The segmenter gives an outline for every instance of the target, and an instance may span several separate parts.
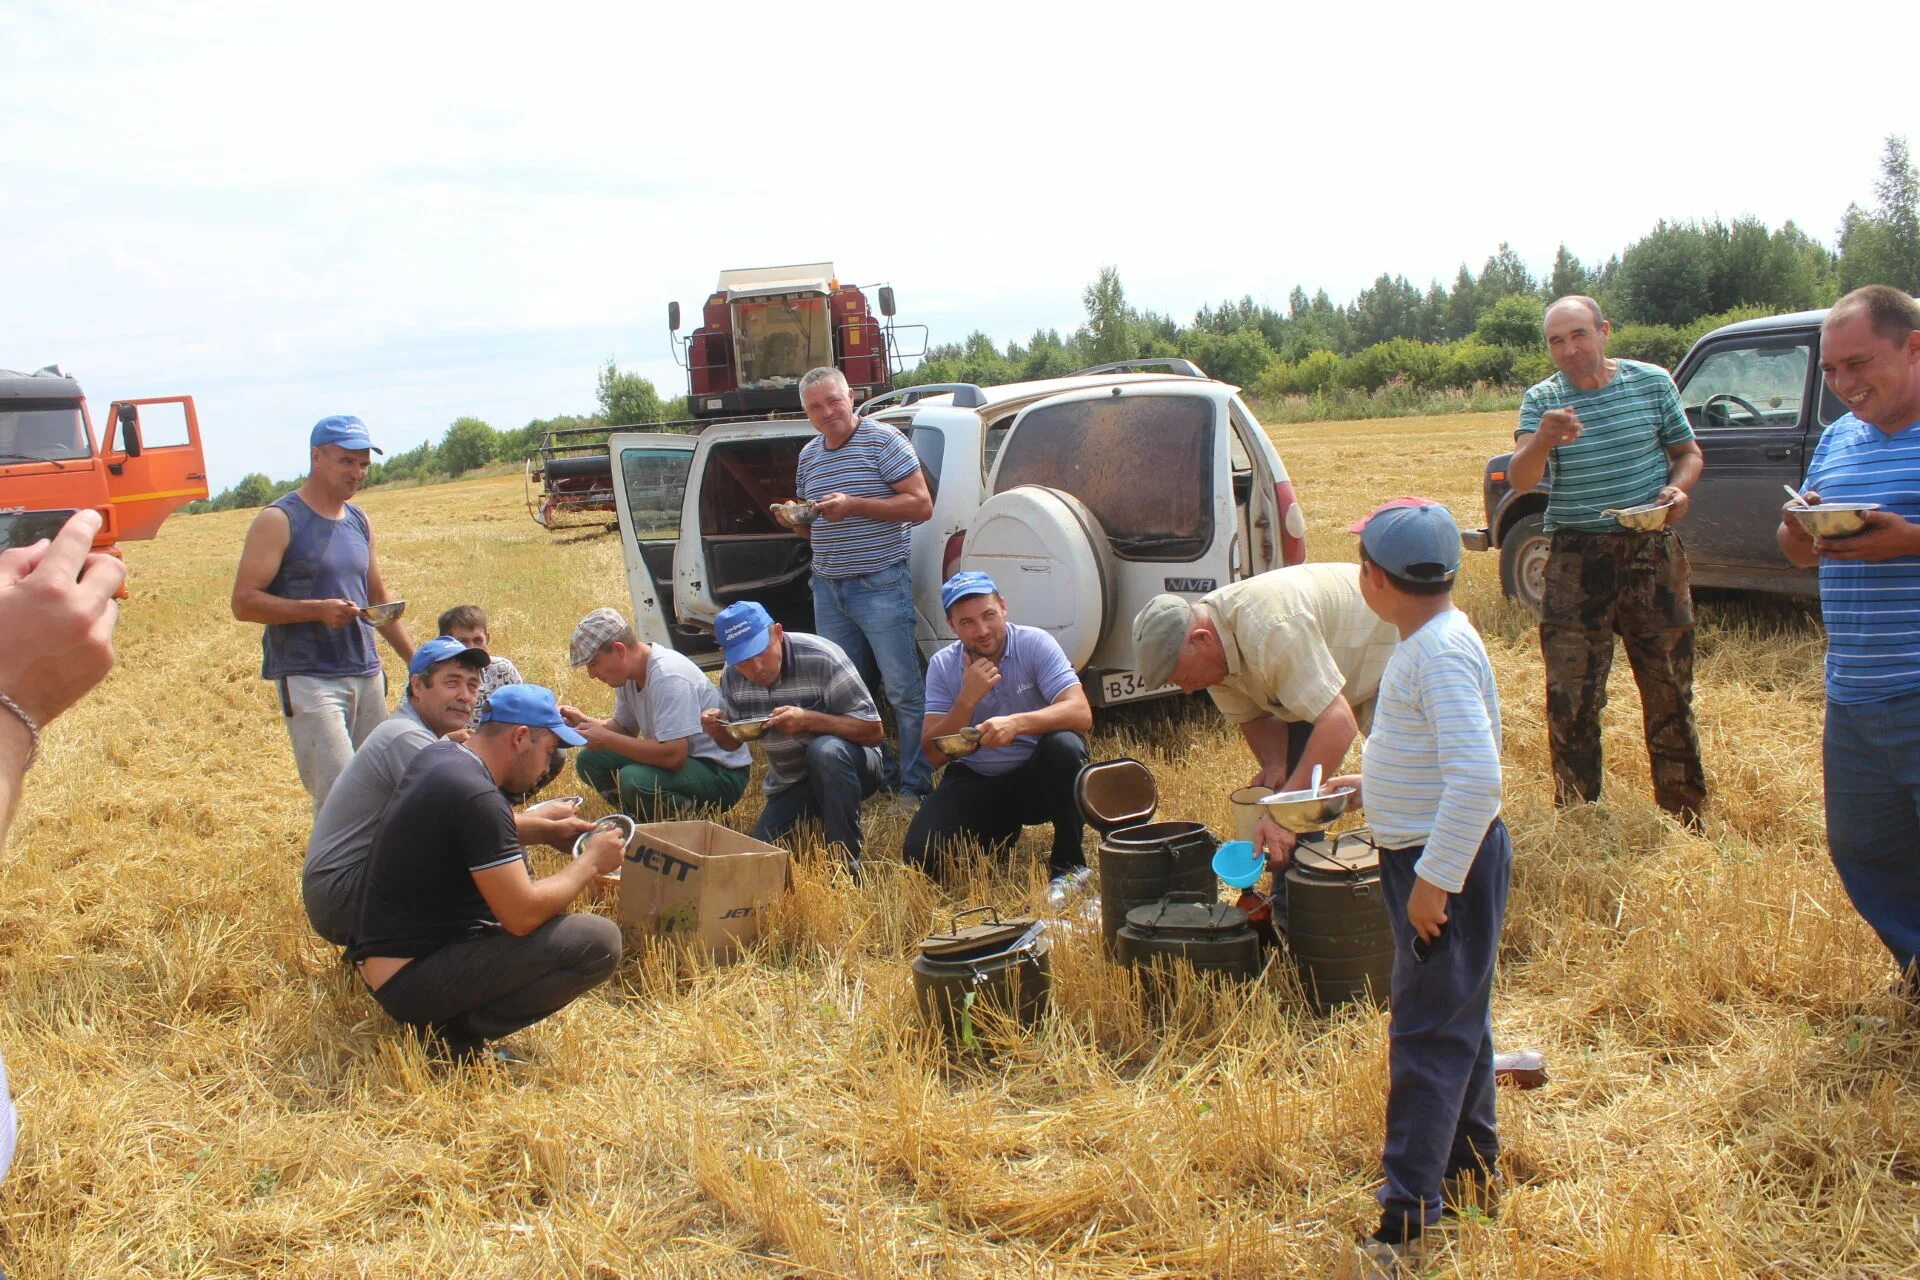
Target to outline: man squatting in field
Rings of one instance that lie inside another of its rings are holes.
[[[1420,498],[1391,500],[1351,529],[1361,537],[1360,587],[1368,606],[1394,628],[1400,640],[1383,673],[1360,776],[1333,780],[1356,788],[1353,806],[1363,805],[1380,854],[1381,885],[1395,945],[1390,987],[1389,1074],[1380,1225],[1363,1246],[1366,1280],[1401,1280],[1421,1263],[1421,1236],[1449,1211],[1498,1209],[1494,1167],[1498,1152],[1490,999],[1510,877],[1513,847],[1501,818],[1500,716],[1494,674],[1480,636],[1450,598],[1462,554],[1458,529],[1447,508]]]
[[[1920,302],[1889,286],[1868,286],[1846,295],[1830,310],[1822,328],[1820,355],[1826,385],[1850,410],[1824,431],[1805,476],[1808,501],[1878,502],[1880,509],[1864,513],[1866,527],[1852,536],[1813,538],[1792,518],[1784,515],[1776,536],[1787,559],[1798,566],[1818,565],[1821,606],[1828,641],[1823,762],[1830,857],[1852,902],[1895,957],[1907,999],[1920,1003],[1920,695],[1920,463]]]
[[[928,666],[921,747],[930,763],[947,765],[936,789],[914,816],[905,839],[903,860],[939,877],[944,856],[958,838],[971,838],[994,850],[1014,842],[1024,825],[1051,824],[1053,835],[1049,874],[1058,878],[1084,866],[1084,821],[1075,796],[1074,783],[1089,754],[1084,735],[1092,729],[1092,712],[1080,679],[1056,640],[1046,630],[1010,623],[1003,597],[986,573],[967,571],[954,574],[941,588],[942,605],[957,640],[934,655]],[[981,731],[977,751],[949,763],[934,739],[971,726]]]
[[[916,730],[923,720],[923,691],[909,561],[911,526],[932,516],[932,500],[920,462],[899,431],[855,416],[849,385],[841,371],[829,366],[809,370],[799,382],[802,404],[816,434],[800,452],[796,476],[798,497],[817,503],[818,519],[788,526],[812,543],[812,592],[818,633],[845,653],[863,674],[875,668],[895,713],[899,747],[897,763],[888,761],[885,782],[908,808],[919,803],[931,789],[931,768],[922,754]]]
[[[569,646],[569,663],[615,691],[613,716],[597,721],[573,706],[561,706],[562,717],[588,744],[573,760],[577,775],[610,805],[642,822],[678,819],[701,809],[729,810],[743,795],[750,776],[751,754],[745,746],[723,749],[703,730],[701,712],[723,707],[718,689],[690,659],[666,646],[641,641],[625,618],[612,608],[598,608],[586,615],[574,629]]]
[[[1135,617],[1132,629],[1139,678],[1150,687],[1172,682],[1188,694],[1205,688],[1224,717],[1237,725],[1260,767],[1251,784],[1282,791],[1306,788],[1316,763],[1329,775],[1340,767],[1356,735],[1369,727],[1381,676],[1398,640],[1394,628],[1369,609],[1361,594],[1358,568],[1354,564],[1318,563],[1280,568],[1218,589],[1193,602],[1171,593],[1155,596]],[[1296,836],[1262,816],[1255,843],[1276,866],[1285,863]],[[1284,919],[1285,877],[1275,876],[1275,918]]]
[[[315,819],[304,861],[301,886],[304,906],[314,930],[332,944],[348,946],[357,918],[365,870],[379,824],[410,765],[421,750],[441,738],[466,730],[477,706],[483,674],[491,662],[486,651],[445,635],[420,644],[410,662],[406,695],[392,715],[369,735],[337,778]],[[562,849],[593,824],[577,817],[572,806],[556,801],[515,814],[515,828],[522,844],[544,843]]]
[[[264,508],[248,529],[233,587],[231,609],[236,620],[264,624],[262,678],[275,680],[299,775],[317,813],[352,753],[386,717],[385,682],[364,606],[388,601],[367,516],[349,501],[365,480],[374,448],[365,424],[354,416],[336,415],[317,422],[310,435],[310,473],[300,488]],[[378,628],[404,662],[412,659],[414,647],[403,622],[396,619]]]
[[[726,728],[727,722],[766,718],[768,723],[761,741],[767,760],[764,809],[751,835],[757,841],[776,842],[801,820],[816,817],[822,822],[825,843],[843,848],[849,871],[857,876],[861,851],[860,802],[881,787],[883,725],[869,692],[848,655],[825,637],[784,630],[758,602],[742,601],[729,606],[716,617],[715,630],[727,666],[719,683],[723,706],[701,712],[702,729],[725,751],[742,745]]]
[[[70,517],[53,539],[0,552],[0,648],[0,853],[4,849],[26,774],[37,756],[42,729],[99,684],[114,664],[113,635],[119,613],[115,597],[127,575],[122,560],[90,550],[104,520],[97,511],[83,510]],[[19,1124],[3,1063],[0,1059],[0,1180],[5,1177],[13,1157]]]
[[[1684,518],[1703,460],[1671,376],[1655,365],[1606,357],[1610,327],[1593,298],[1569,295],[1549,306],[1544,323],[1546,345],[1558,372],[1530,388],[1523,398],[1508,478],[1515,492],[1526,492],[1552,477],[1543,524],[1550,537],[1541,621],[1551,762],[1557,804],[1598,801],[1602,786],[1601,721],[1616,632],[1621,638],[1642,699],[1644,730],[1657,804],[1695,828],[1708,794],[1691,700],[1695,648],[1689,562],[1670,526]],[[1651,502],[1672,503],[1666,527],[1651,531],[1628,530],[1605,512]]]
[[[599,914],[566,912],[566,907],[596,876],[620,867],[624,843],[615,829],[588,836],[582,855],[551,875],[533,880],[507,795],[530,790],[561,746],[580,746],[585,741],[565,725],[551,690],[525,683],[500,688],[489,701],[488,716],[464,743],[441,739],[419,750],[381,820],[368,857],[358,919],[348,954],[380,1006],[398,1022],[415,1028],[456,1062],[478,1057],[486,1044],[549,1016],[611,976],[622,950],[618,925]],[[495,1048],[494,1057],[509,1062],[525,1061],[507,1049]]]

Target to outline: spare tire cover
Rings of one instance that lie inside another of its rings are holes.
[[[969,523],[962,554],[962,567],[987,573],[999,587],[1012,622],[1046,630],[1052,634],[1076,669],[1088,665],[1109,625],[1114,594],[1110,544],[1097,519],[1078,499],[1054,489],[1024,484],[991,497],[982,504]]]

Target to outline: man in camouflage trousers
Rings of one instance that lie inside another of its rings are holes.
[[[1568,297],[1556,301],[1545,314],[1548,351],[1559,372],[1528,390],[1523,400],[1509,477],[1516,492],[1532,490],[1548,472],[1552,480],[1544,523],[1551,539],[1540,630],[1545,668],[1549,735],[1557,804],[1597,801],[1602,779],[1600,728],[1616,633],[1621,639],[1640,691],[1656,802],[1695,829],[1706,799],[1706,784],[1691,701],[1694,649],[1689,562],[1671,526],[1683,518],[1703,461],[1670,376],[1656,366],[1605,356],[1609,325],[1592,298]],[[1665,527],[1649,531],[1627,530],[1605,511],[1648,503],[1670,504]]]

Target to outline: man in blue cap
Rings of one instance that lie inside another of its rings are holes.
[[[1009,622],[1004,599],[987,574],[963,570],[942,585],[941,601],[956,641],[935,654],[928,666],[921,745],[929,761],[947,765],[937,788],[915,814],[902,851],[905,861],[939,877],[945,855],[963,838],[997,851],[1017,839],[1023,826],[1050,824],[1054,833],[1048,868],[1055,878],[1084,866],[1084,821],[1074,795],[1074,781],[1089,757],[1084,735],[1092,729],[1092,711],[1076,671],[1050,632]],[[979,731],[978,749],[950,762],[934,740],[970,727]]]
[[[860,802],[879,788],[883,776],[879,746],[885,733],[872,697],[846,652],[824,637],[785,630],[757,602],[738,602],[719,613],[715,629],[727,665],[719,686],[724,707],[702,711],[702,728],[723,751],[742,745],[726,727],[728,721],[767,719],[766,731],[759,741],[767,756],[766,804],[752,837],[775,843],[803,818],[819,818],[827,845],[842,847],[850,871],[857,875],[861,851]]]
[[[444,739],[420,750],[388,807],[369,853],[354,944],[347,953],[381,1007],[456,1062],[480,1057],[485,1045],[546,1017],[610,977],[622,951],[618,925],[601,915],[565,911],[596,876],[620,867],[625,847],[617,830],[589,836],[581,857],[546,878],[533,880],[507,796],[535,786],[556,749],[585,743],[563,720],[551,690],[522,683],[500,688],[490,697],[487,717],[464,743]],[[518,1054],[497,1047],[492,1056],[505,1062],[525,1062]]]
[[[374,447],[365,424],[355,416],[335,415],[317,422],[310,435],[310,473],[300,488],[264,508],[249,527],[232,591],[231,611],[239,621],[264,624],[262,677],[277,682],[281,713],[287,726],[299,774],[316,813],[353,752],[386,717],[385,686],[366,607],[391,599],[381,576],[368,517],[350,501],[366,479]],[[410,661],[415,649],[404,624],[397,617],[378,628],[403,661]]]
[[[347,946],[356,921],[366,864],[379,823],[415,756],[441,738],[466,730],[478,704],[481,676],[491,661],[487,651],[444,635],[420,644],[410,662],[407,692],[393,714],[369,735],[342,771],[315,819],[302,870],[302,899],[314,931],[336,945]],[[563,849],[593,824],[578,817],[573,805],[554,801],[515,814],[516,828],[523,844],[545,843]]]

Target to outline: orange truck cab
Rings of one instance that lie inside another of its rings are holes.
[[[98,428],[92,420],[78,382],[52,365],[28,375],[0,369],[0,550],[26,546],[54,534],[76,511],[92,508],[104,519],[94,549],[112,552],[120,541],[152,539],[167,516],[188,502],[209,496],[202,445],[193,399],[182,396],[115,401]]]

